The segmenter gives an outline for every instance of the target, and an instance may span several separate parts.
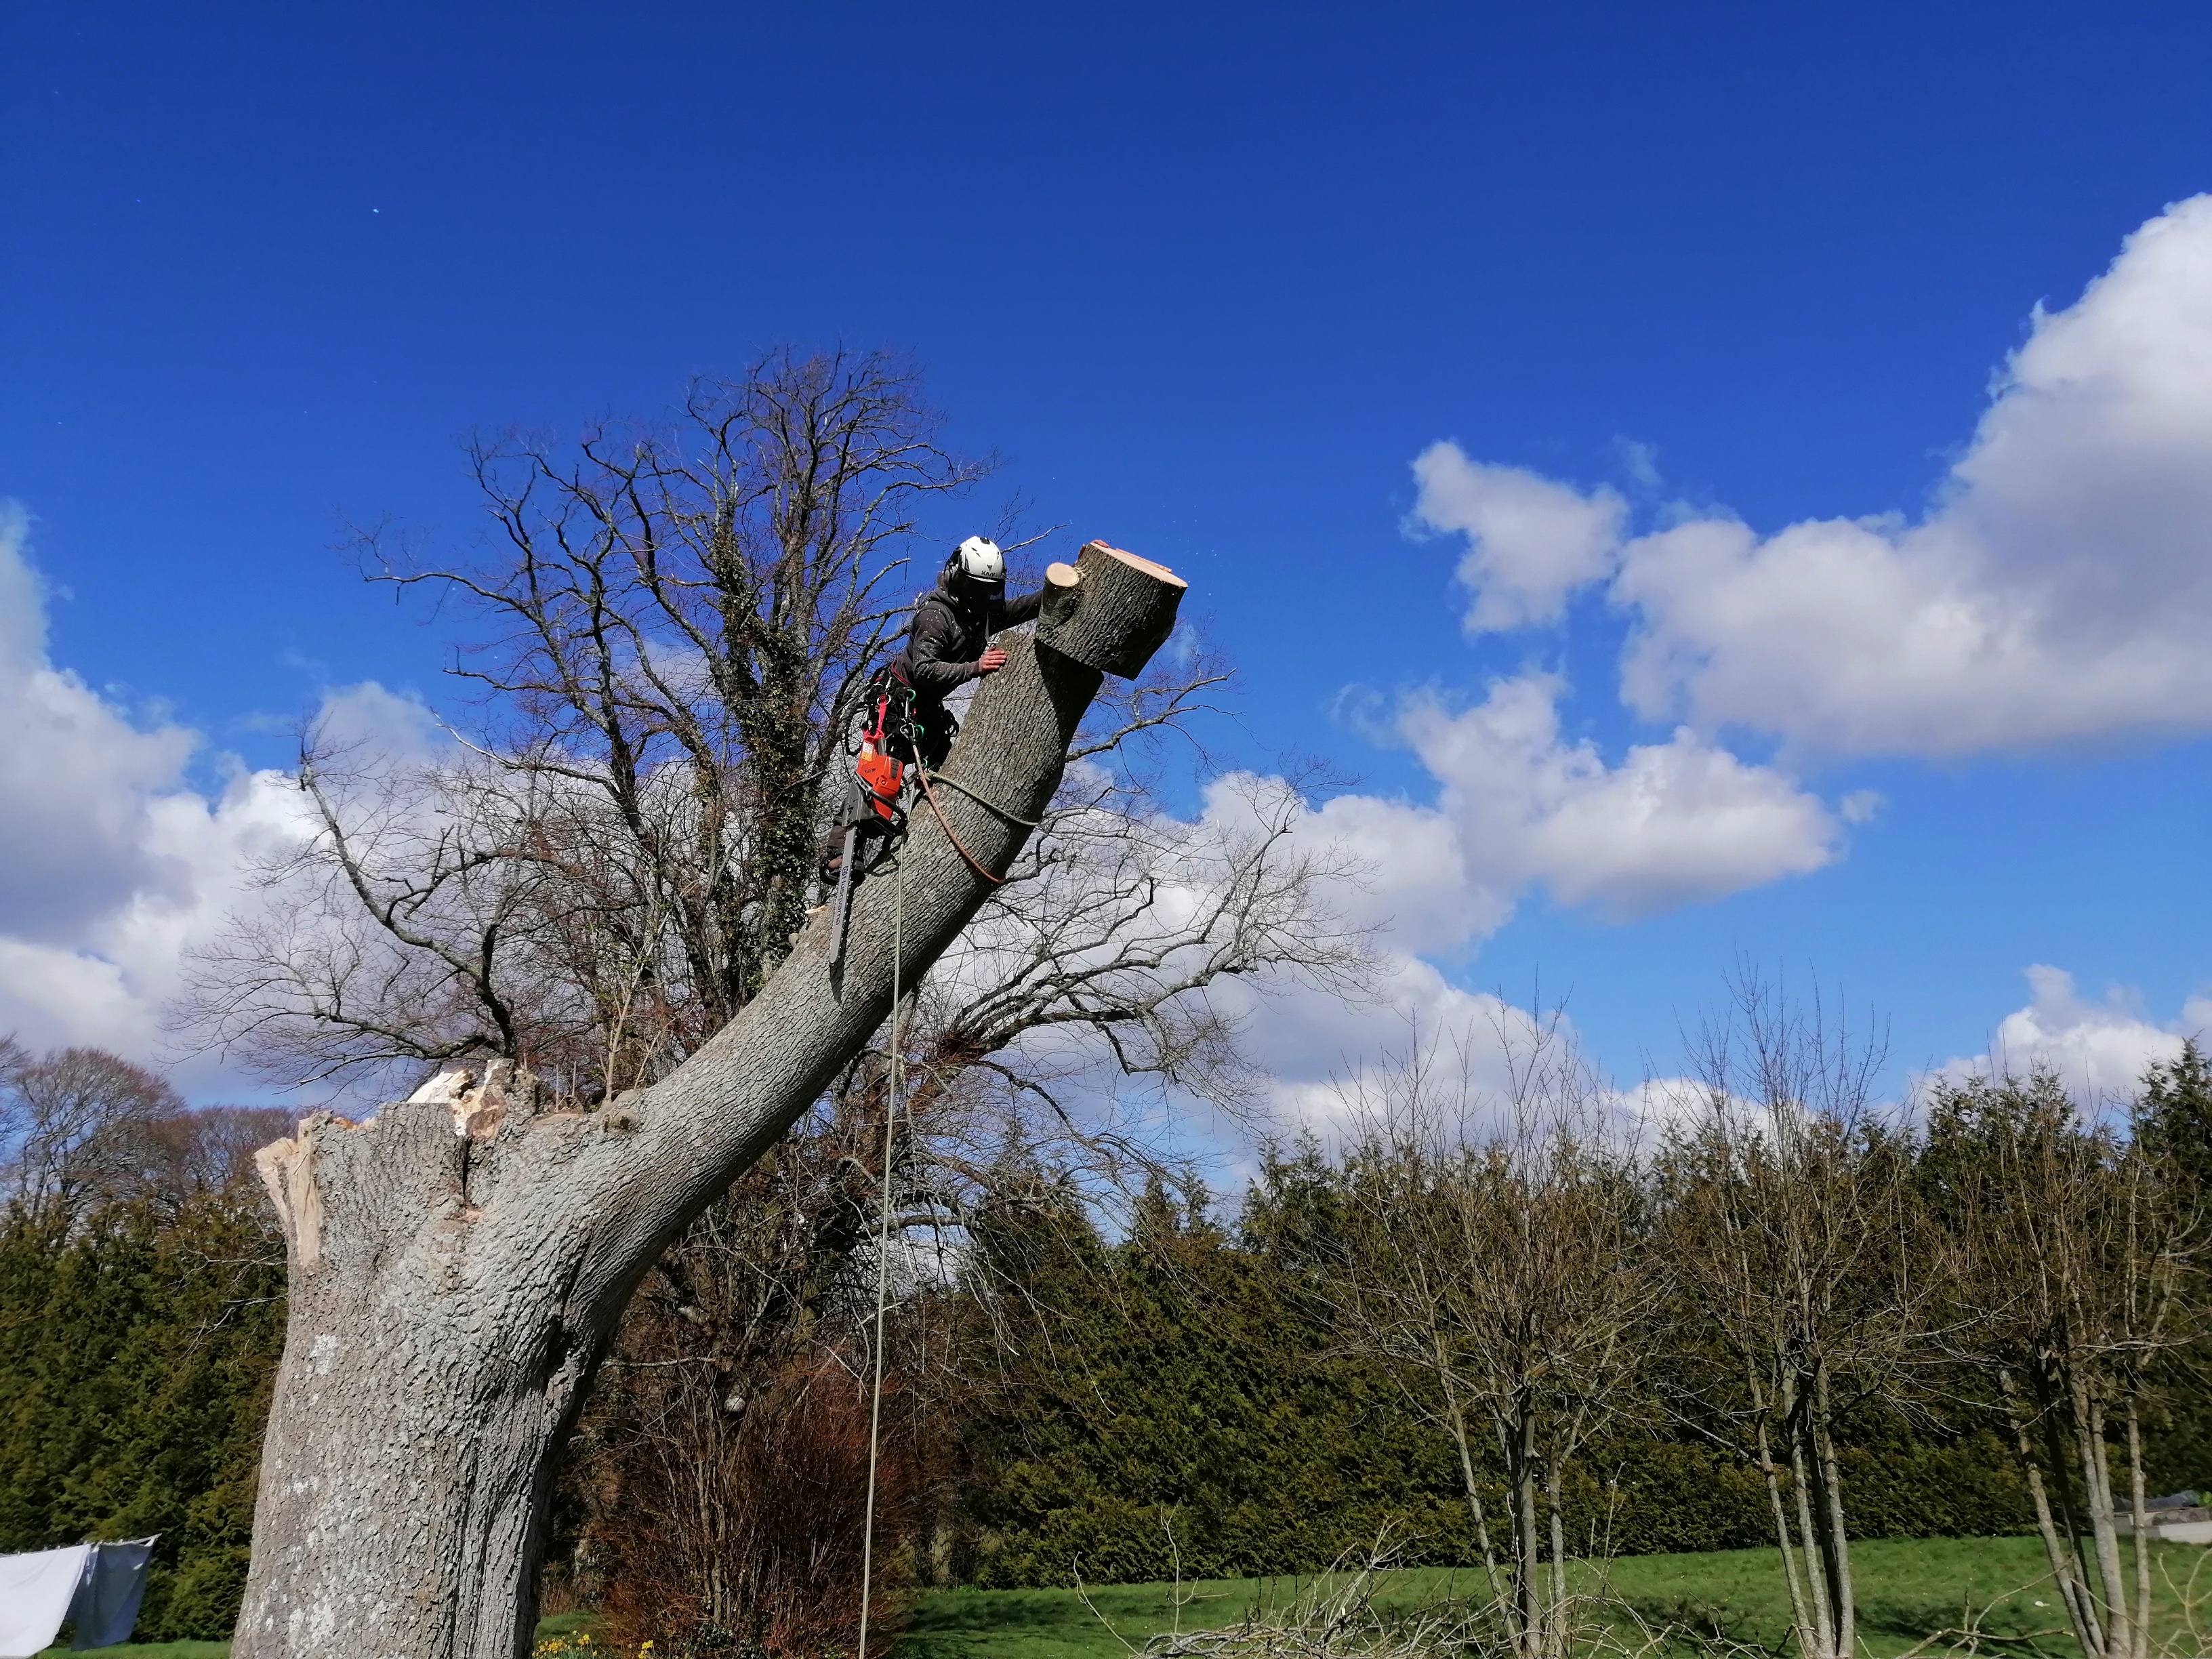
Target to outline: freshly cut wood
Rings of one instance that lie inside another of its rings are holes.
[[[895,975],[910,988],[966,926],[989,891],[929,811],[919,811],[899,855],[903,878],[879,872],[854,895],[842,970],[830,972],[829,918],[817,919],[750,1004],[666,1079],[592,1113],[552,1109],[532,1081],[505,1069],[449,1078],[358,1124],[320,1113],[261,1158],[288,1236],[288,1333],[264,1443],[248,1583],[233,1650],[236,1659],[515,1659],[529,1653],[556,1449],[567,1437],[634,1286],[675,1236],[786,1132],[884,1022]],[[1107,672],[1133,675],[1170,629],[1185,584],[1156,565],[1094,544],[1081,555],[1080,579],[1048,584],[1074,601],[1049,646],[1012,635],[1006,665],[981,683],[944,771],[964,787],[937,796],[961,842],[989,871],[1004,872],[1056,789],[1070,744]]]
[[[1039,616],[1039,627],[1050,629],[1072,614],[1079,599],[1078,589],[1082,578],[1075,568],[1064,562],[1054,562],[1047,567]]]
[[[1038,643],[1061,655],[1121,678],[1134,678],[1173,631],[1179,600],[1188,584],[1165,567],[1095,540],[1080,549],[1072,585],[1059,583],[1052,572],[1068,568],[1058,564],[1048,571],[1047,595],[1036,635]]]

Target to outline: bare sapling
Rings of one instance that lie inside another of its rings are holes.
[[[2026,1078],[1983,1078],[1941,1085],[1931,1100],[1929,1166],[1938,1181],[1959,1314],[1952,1352],[1982,1383],[1984,1407],[2008,1443],[2027,1486],[2055,1584],[2081,1650],[2091,1659],[2147,1659],[2151,1649],[2153,1536],[2145,1484],[2142,1428],[2160,1361],[2194,1339],[2191,1302],[2204,1243],[2191,1195],[2129,1113],[2081,1111],[2056,1076],[2042,1071]]]
[[[1665,1252],[1686,1340],[1667,1368],[1683,1418],[1754,1462],[1764,1478],[1796,1638],[1806,1659],[1851,1659],[1856,1650],[1856,1617],[1838,1424],[1848,1412],[1898,1400],[1914,1366],[1929,1358],[1929,1290],[1917,1270],[1911,1140],[1874,1110],[1873,1087],[1886,1051],[1879,1039],[1855,1036],[1839,1008],[1794,1003],[1779,986],[1744,975],[1731,983],[1732,1006],[1703,1027],[1697,1047],[1698,1085],[1665,1148]]]
[[[1495,1099],[1476,1087],[1474,1051],[1463,1042],[1447,1057],[1420,1049],[1344,1089],[1351,1126],[1340,1166],[1347,1218],[1340,1254],[1322,1281],[1344,1345],[1385,1361],[1407,1389],[1412,1405],[1450,1437],[1497,1618],[1517,1659],[1562,1659],[1576,1637],[1568,1578],[1567,1480],[1579,1454],[1622,1410],[1650,1339],[1656,1279],[1645,1241],[1646,1194],[1633,1147],[1622,1145],[1606,1111],[1610,1097],[1558,1021],[1500,1024],[1493,1033],[1505,1085]],[[1494,1534],[1482,1492],[1494,1471],[1505,1492],[1503,1523]]]

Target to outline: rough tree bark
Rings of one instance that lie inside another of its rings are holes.
[[[290,1272],[288,1333],[264,1445],[248,1585],[234,1650],[238,1659],[511,1659],[528,1653],[555,1451],[574,1420],[590,1378],[638,1279],[680,1230],[787,1130],[887,1018],[896,936],[901,982],[910,987],[965,927],[989,890],[927,809],[917,811],[903,850],[904,879],[882,872],[856,895],[842,975],[830,975],[826,915],[731,1023],[669,1078],[591,1112],[546,1111],[503,1063],[442,1078],[360,1124],[319,1113],[259,1154],[262,1170],[285,1225]],[[1003,872],[1054,794],[1068,748],[1106,671],[1133,675],[1170,632],[1184,584],[1164,568],[1094,543],[1054,574],[1053,616],[1038,639],[1008,639],[1009,662],[981,686],[945,770],[975,793],[941,790],[935,797],[960,842],[988,868]]]

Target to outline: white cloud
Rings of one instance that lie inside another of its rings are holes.
[[[2212,617],[2212,197],[2197,197],[2143,226],[2074,307],[2038,315],[1932,510],[1917,521],[1802,522],[1764,540],[1731,522],[1686,524],[1629,545],[1613,593],[1638,611],[1638,633],[1624,667],[1626,700],[1647,715],[1685,708],[1704,721],[1741,723],[1839,751],[1955,755],[2134,731],[2201,730],[2212,724],[2212,657],[2202,644]]]
[[[1569,593],[1610,573],[1627,510],[1620,496],[1604,487],[1587,495],[1522,469],[1474,462],[1455,444],[1439,441],[1412,464],[1419,490],[1410,520],[1415,530],[1464,534],[1468,544],[1456,574],[1471,596],[1464,625],[1471,634],[1560,621]]]
[[[1934,1076],[1949,1078],[1995,1074],[2026,1075],[2039,1068],[2051,1070],[2084,1102],[2123,1098],[2133,1093],[2148,1066],[2178,1056],[2185,1038],[2201,1036],[2212,1024],[2212,1000],[2193,998],[2185,1004],[2179,1021],[2160,1024],[2147,1017],[2137,999],[2116,988],[2094,1002],[2079,994],[2073,975],[2054,966],[2036,963],[2025,969],[2032,996],[2027,1006],[2006,1015],[1997,1026],[1988,1054],[1954,1059],[1935,1069]]]
[[[1493,880],[1468,858],[1458,824],[1437,808],[1385,797],[1348,793],[1332,798],[1306,816],[1300,828],[1302,840],[1341,848],[1367,871],[1362,884],[1340,888],[1335,901],[1354,925],[1387,927],[1395,948],[1413,953],[1454,953],[1497,931],[1512,916],[1519,884]]]
[[[1525,1048],[1543,1026],[1538,1018],[1491,993],[1469,992],[1449,983],[1426,961],[1396,957],[1376,1006],[1356,1007],[1311,994],[1292,995],[1267,1007],[1255,1023],[1255,1036],[1264,1047],[1274,1079],[1270,1104],[1278,1121],[1334,1137],[1357,1115],[1358,1103],[1379,1101],[1415,1066],[1427,1068],[1454,1089],[1463,1084],[1472,1102],[1492,1108],[1510,1097],[1514,1081],[1508,1063],[1508,1043]],[[1562,1042],[1573,1041],[1572,1027],[1559,1020],[1556,1034]]]
[[[1656,491],[1663,484],[1663,478],[1658,465],[1658,447],[1650,442],[1620,436],[1614,442],[1616,453],[1633,483],[1642,491]]]
[[[1854,825],[1864,825],[1875,822],[1887,804],[1886,799],[1880,792],[1870,789],[1862,789],[1847,793],[1838,803],[1838,812],[1845,823]]]
[[[1505,926],[1528,892],[1541,888],[1558,902],[1622,920],[1712,900],[1822,868],[1841,854],[1844,823],[1820,799],[1777,769],[1747,763],[1683,728],[1665,742],[1632,746],[1616,765],[1591,742],[1563,737],[1557,704],[1566,689],[1557,677],[1532,673],[1492,682],[1481,702],[1457,711],[1432,692],[1405,698],[1382,732],[1413,749],[1437,785],[1434,803],[1347,792],[1307,811],[1297,832],[1305,846],[1335,848],[1367,872],[1363,884],[1340,886],[1334,901],[1350,922],[1385,928],[1392,949],[1411,956],[1463,954]],[[1253,789],[1289,786],[1239,776],[1218,782],[1206,796],[1209,817],[1228,812]],[[1862,822],[1880,802],[1872,795],[1848,797],[1845,807]]]
[[[458,752],[453,739],[427,706],[411,696],[395,693],[372,681],[327,691],[322,699],[315,724],[319,739],[326,750],[345,750],[356,745],[365,753],[393,762],[416,763],[449,758]]]
[[[1747,764],[1683,727],[1666,743],[1632,746],[1619,765],[1609,765],[1593,744],[1563,739],[1556,705],[1564,686],[1554,678],[1532,674],[1492,683],[1483,703],[1455,714],[1431,697],[1413,700],[1401,716],[1404,734],[1440,785],[1438,810],[1455,827],[1471,890],[1505,896],[1540,884],[1561,902],[1624,919],[1718,897],[1823,867],[1839,854],[1840,826],[1820,800],[1772,769]]]
[[[1802,521],[1765,537],[1729,518],[1705,517],[1626,542],[1597,543],[1619,518],[1617,499],[1474,463],[1447,445],[1423,454],[1424,522],[1469,535],[1461,575],[1475,586],[1474,618],[1557,620],[1571,586],[1611,578],[1610,596],[1633,621],[1623,665],[1623,700],[1644,717],[1746,726],[1834,753],[1954,756],[2130,733],[2212,730],[2212,196],[2198,196],[2144,224],[2074,306],[2034,315],[2030,339],[2010,358],[1974,435],[1921,517]],[[1457,510],[1464,480],[1496,477],[1546,507],[1502,555],[1478,512]],[[1426,509],[1429,477],[1438,479],[1437,513]]]
[[[1345,1091],[1376,1089],[1412,1054],[1466,1077],[1472,1091],[1494,1101],[1508,1089],[1500,1034],[1523,1044],[1536,1028],[1528,1010],[1454,984],[1427,957],[1465,953],[1499,929],[1532,889],[1619,917],[1711,899],[1821,867],[1839,854],[1842,827],[1820,800],[1774,769],[1748,765],[1684,730],[1610,764],[1593,744],[1563,738],[1556,709],[1562,684],[1545,675],[1493,682],[1482,703],[1455,712],[1434,696],[1413,697],[1400,707],[1395,726],[1437,781],[1435,805],[1361,794],[1340,794],[1309,812],[1297,830],[1301,841],[1347,854],[1370,873],[1364,885],[1340,885],[1331,896],[1348,921],[1381,927],[1386,969],[1375,1000],[1353,1004],[1309,991],[1263,999],[1231,988],[1251,1022],[1251,1041],[1274,1077],[1273,1104],[1280,1118],[1332,1132],[1343,1118]],[[1607,1111],[1623,1122],[1644,1112],[1642,1095],[1613,1097]],[[1217,790],[1209,813],[1231,797]]]
[[[1566,1121],[1628,1142],[1649,1144],[1670,1124],[1707,1110],[1705,1091],[1686,1078],[1649,1079],[1625,1089],[1614,1086],[1589,1059],[1580,1031],[1563,1008],[1531,1009],[1488,992],[1471,992],[1449,983],[1425,962],[1401,957],[1382,987],[1380,1006],[1358,1010],[1316,997],[1295,996],[1261,1014],[1256,1032],[1267,1043],[1275,1079],[1270,1103],[1276,1122],[1334,1140],[1355,1121],[1404,1097],[1415,1077],[1428,1103],[1457,1112],[1477,1137],[1510,1133],[1517,1097],[1537,1123]]]
[[[178,890],[185,874],[149,844],[147,805],[151,793],[173,780],[196,745],[193,735],[171,726],[143,730],[126,720],[74,675],[52,667],[46,649],[45,592],[22,553],[27,525],[20,507],[0,506],[0,728],[9,734],[0,749],[0,922],[15,938],[49,941],[70,939],[88,921],[143,890]]]
[[[35,1048],[76,1042],[100,1045],[146,1062],[161,1059],[160,1006],[176,988],[182,950],[208,935],[241,895],[241,870],[249,855],[280,846],[299,825],[296,793],[281,775],[235,769],[214,799],[184,786],[185,769],[200,744],[197,734],[168,723],[142,726],[47,658],[45,591],[25,555],[26,517],[12,506],[0,518],[0,727],[9,737],[0,746],[0,1028]],[[189,1069],[183,1081],[206,1085],[216,1075],[205,1067]]]

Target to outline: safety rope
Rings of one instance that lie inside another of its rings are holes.
[[[901,847],[895,872],[894,943],[891,979],[892,1001],[881,1189],[878,1280],[873,1338],[873,1363],[864,1527],[862,1586],[855,1659],[867,1659],[867,1636],[871,1607],[873,1534],[879,1457],[879,1433],[893,1203],[892,1171],[895,1127],[899,1099],[901,991],[905,848]]]
[[[966,796],[1010,823],[1026,828],[1039,828],[1042,821],[1020,817],[949,775],[921,769],[925,786],[931,781],[945,784]]]
[[[873,1329],[873,1353],[860,1606],[855,1659],[867,1659],[867,1638],[872,1605],[873,1539],[880,1452],[880,1425],[893,1208],[892,1172],[900,1079],[903,898],[907,848],[900,847],[894,877],[894,943],[891,981],[892,1000],[881,1188],[877,1294]],[[996,886],[1006,879],[986,868],[957,838],[930,787],[933,774],[919,763],[915,768],[925,796],[948,839],[975,872]],[[935,778],[1017,825],[1035,829],[1039,822],[1018,817],[950,777],[934,774]]]
[[[921,781],[924,795],[948,839],[975,872],[994,885],[1003,884],[1006,878],[994,873],[983,865],[960,841],[936,799],[931,786],[931,774],[924,768],[917,767],[916,770]],[[945,782],[951,783],[951,779],[941,779]]]

